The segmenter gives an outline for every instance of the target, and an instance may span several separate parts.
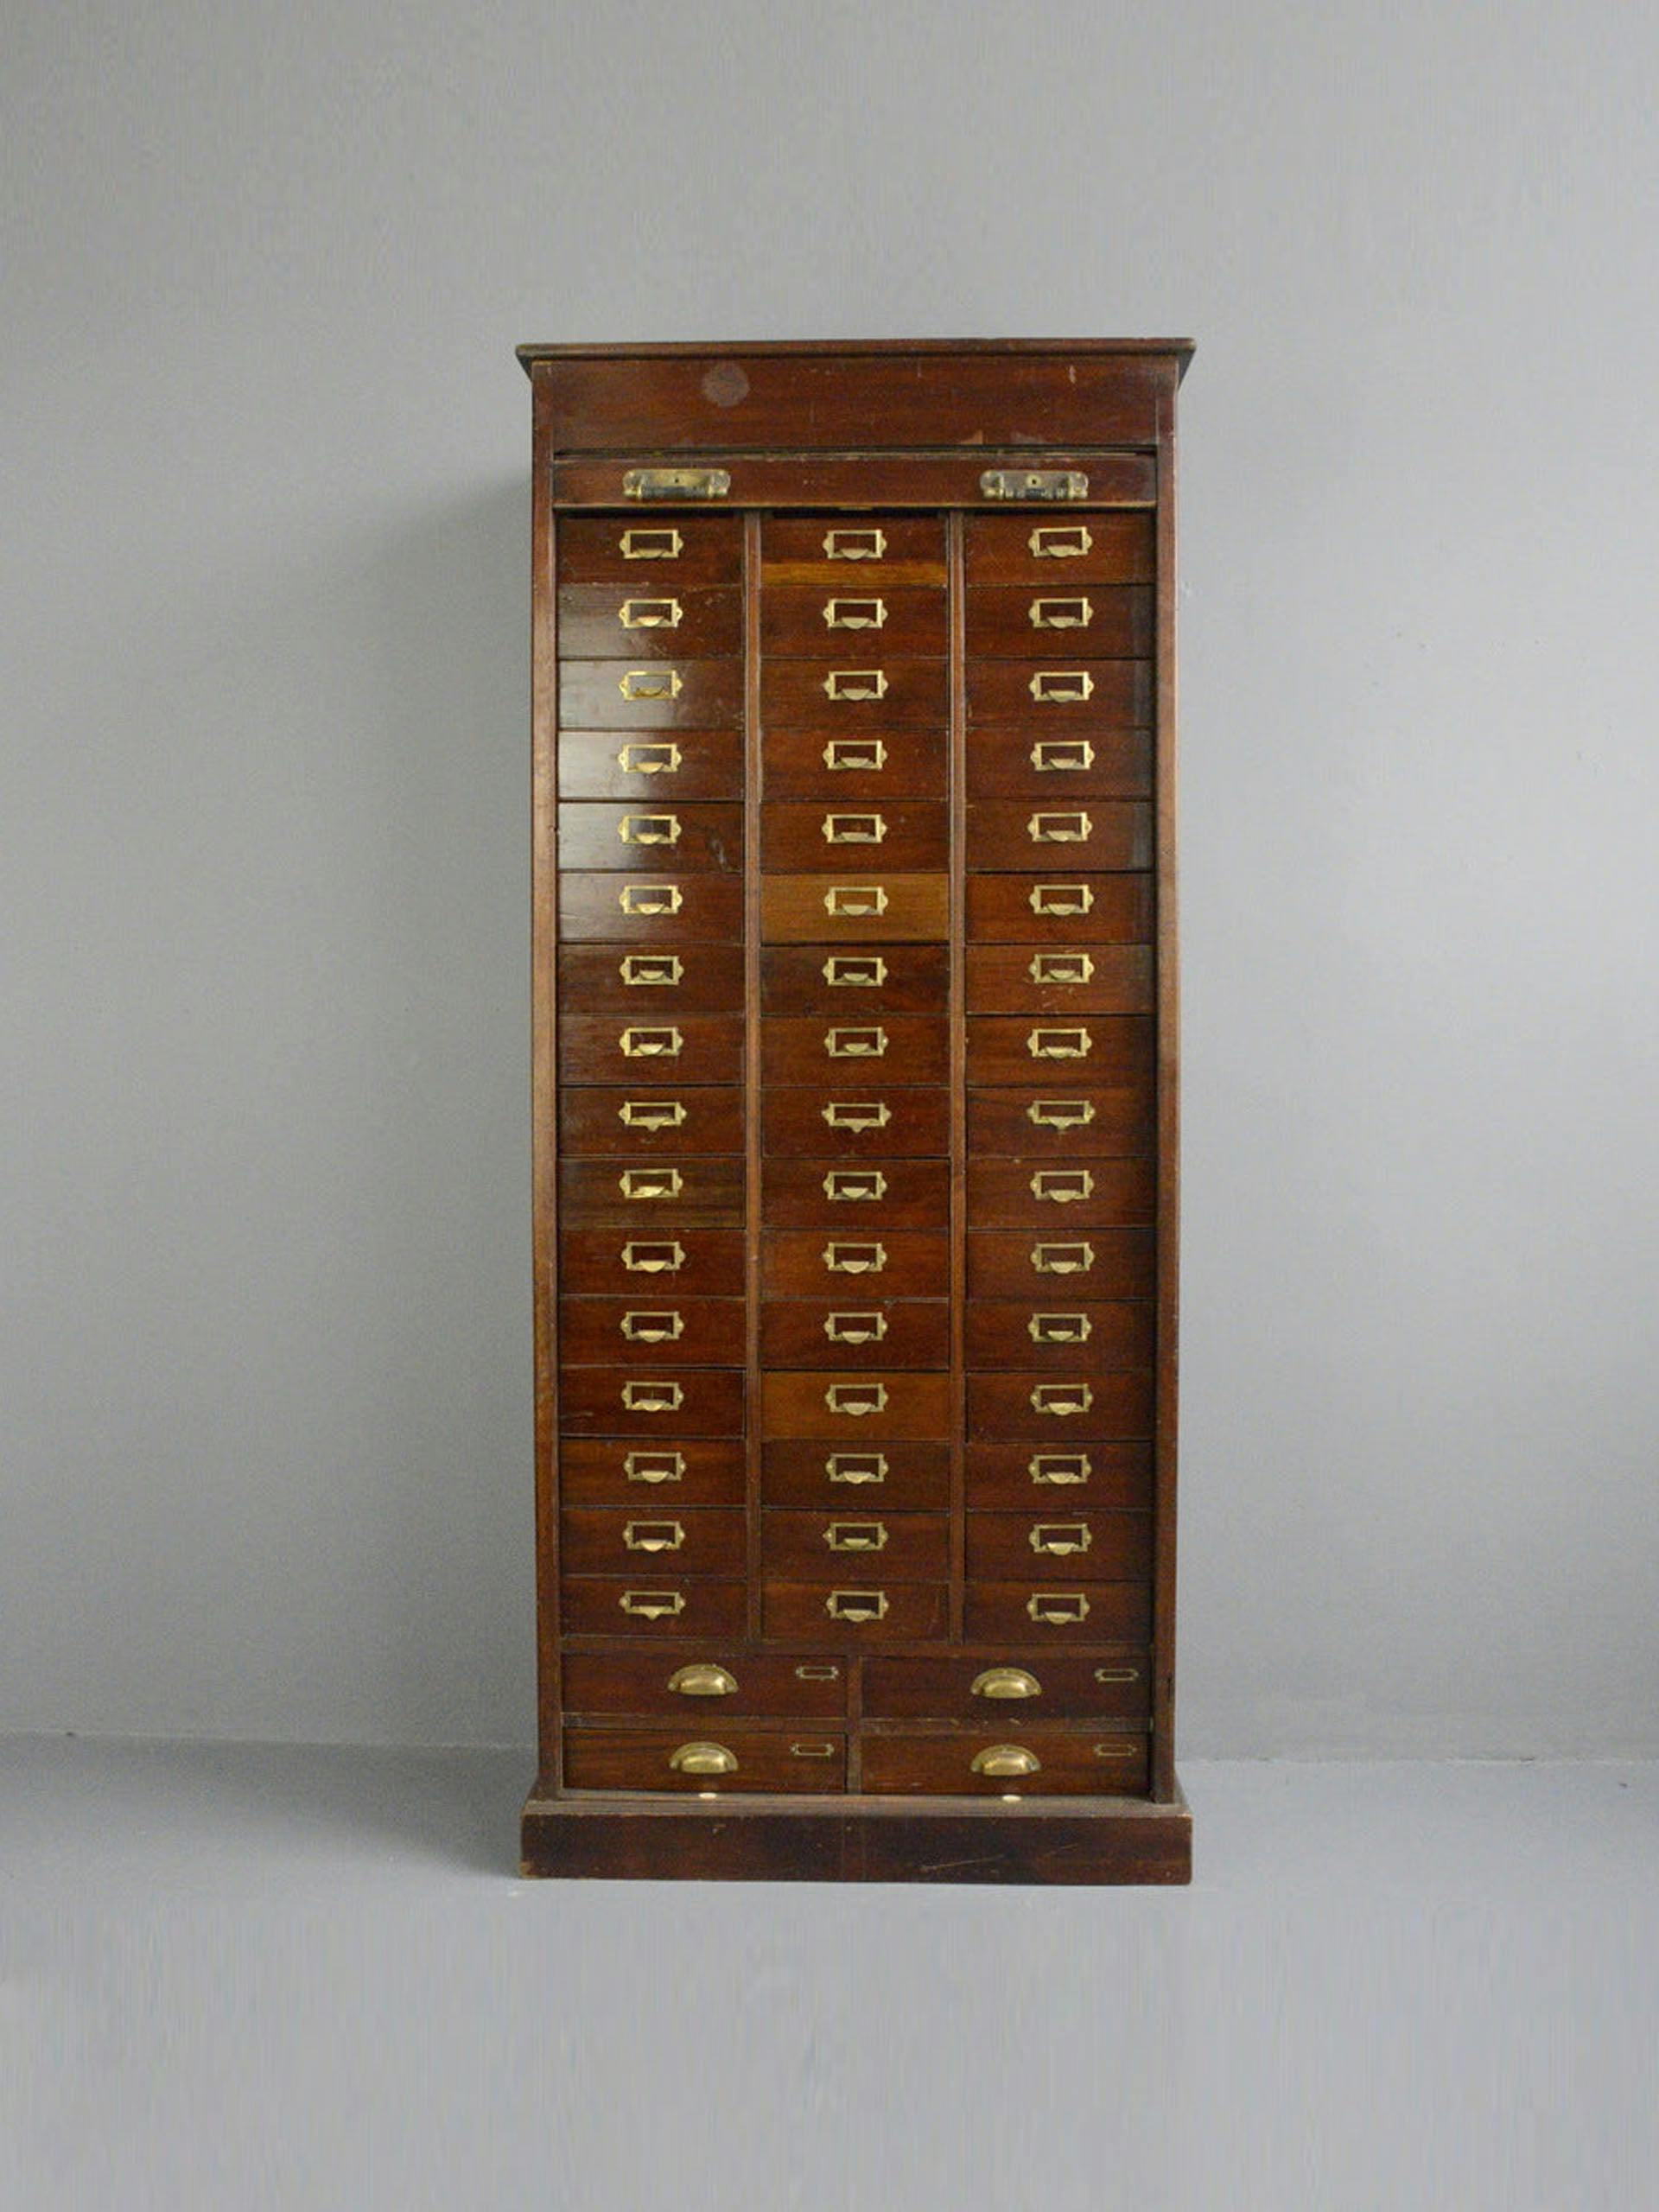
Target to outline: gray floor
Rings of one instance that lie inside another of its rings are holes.
[[[359,2212],[570,2208],[570,2212],[920,2212],[982,2206],[998,2212],[1645,2212],[1659,2203],[1659,1773],[1654,1767],[1192,1765],[1185,1777],[1200,1827],[1199,1878],[1187,1893],[525,1885],[513,1872],[513,1816],[528,1774],[521,1754],[421,1754],[22,1741],[0,1745],[0,2205],[5,2212],[260,2212],[264,2206]]]

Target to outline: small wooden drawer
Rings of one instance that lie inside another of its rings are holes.
[[[947,785],[945,733],[942,728],[927,725],[896,733],[848,733],[817,728],[808,731],[767,731],[761,743],[765,791],[767,800],[817,800],[834,805],[861,806],[905,798],[944,798]]]
[[[641,945],[741,941],[743,934],[743,884],[741,876],[728,874],[659,873],[637,867],[626,873],[564,873],[558,884],[558,927],[563,947],[581,940],[621,941]]]
[[[966,674],[969,723],[1006,725],[1030,718],[1033,729],[1056,734],[1094,729],[1149,727],[1153,718],[1152,664],[1147,659],[1085,658],[1070,654],[1059,658],[970,658]]]
[[[1107,1510],[1080,1511],[1062,1503],[1034,1512],[972,1512],[966,1516],[966,1573],[975,1581],[1075,1582],[1081,1577],[1106,1581],[1135,1581],[1148,1578],[1153,1566],[1151,1515],[1143,1511]]]
[[[968,754],[968,790],[970,798],[983,800],[1016,798],[1042,804],[1066,804],[1086,798],[1147,798],[1153,791],[1153,741],[1147,730],[1109,730],[1089,735],[1052,735],[1023,722],[1008,729],[984,728],[978,732]]]
[[[969,586],[1028,584],[1039,592],[1063,594],[1085,583],[1149,583],[1155,576],[1154,516],[1149,510],[1093,512],[1075,519],[1046,521],[1033,514],[970,515],[966,523],[966,576]]]
[[[646,1509],[743,1504],[746,1494],[747,1460],[741,1441],[681,1439],[669,1445],[645,1445],[624,1440],[563,1440],[558,1445],[559,1487],[567,1505],[619,1504]]]
[[[1153,1376],[1144,1371],[1101,1375],[1081,1360],[1070,1376],[1033,1370],[1014,1374],[969,1374],[967,1388],[968,1433],[976,1438],[1029,1440],[1058,1450],[1094,1437],[1139,1439],[1153,1433]]]
[[[690,1370],[649,1364],[644,1359],[632,1363],[590,1367],[561,1366],[558,1420],[565,1434],[627,1437],[671,1441],[683,1436],[741,1437],[744,1433],[744,1376],[741,1371],[715,1369]]]
[[[808,1440],[780,1440],[766,1443],[762,1459],[762,1496],[766,1506],[819,1507],[828,1513],[876,1511],[947,1506],[950,1491],[950,1446],[943,1441],[888,1441],[869,1448]]]
[[[946,594],[939,588],[897,585],[859,575],[855,563],[846,563],[832,585],[765,584],[761,597],[761,650],[764,656],[806,657],[821,661],[826,654],[843,654],[851,660],[887,656],[943,656],[947,649]]]
[[[660,802],[626,805],[583,801],[561,806],[558,816],[558,850],[560,869],[626,872],[632,876],[661,869],[677,874],[710,871],[741,874],[743,867],[743,809],[734,804]]]
[[[696,1228],[660,1230],[626,1227],[560,1230],[558,1255],[560,1286],[566,1294],[614,1294],[656,1306],[685,1295],[741,1296],[746,1285],[745,1241],[742,1230]]]
[[[943,587],[946,580],[943,524],[935,515],[885,514],[834,517],[766,517],[762,532],[762,594],[778,586],[817,585],[836,592],[893,585]]]
[[[561,947],[558,956],[558,1004],[563,1014],[618,1013],[648,1020],[661,1014],[741,1011],[746,999],[743,947],[734,944],[690,945],[671,950],[627,945],[583,944]]]
[[[1157,1211],[1155,1165],[1151,1160],[1092,1160],[1070,1166],[995,1159],[971,1159],[968,1164],[968,1218],[970,1227],[997,1228],[1023,1225],[1067,1232],[1080,1229],[1151,1225]]]
[[[923,725],[945,728],[948,713],[947,664],[944,658],[899,658],[885,646],[879,632],[847,633],[844,641],[821,645],[819,658],[778,658],[763,662],[760,678],[762,721],[766,726],[817,727],[829,733]]]
[[[743,1091],[736,1086],[622,1086],[615,1087],[565,1087],[558,1100],[559,1146],[563,1157],[608,1156],[627,1160],[743,1154],[745,1139]]]
[[[563,1571],[571,1575],[607,1574],[742,1575],[746,1560],[747,1516],[741,1510],[705,1507],[686,1510],[648,1501],[638,1506],[567,1509],[561,1516],[561,1560]]]
[[[560,516],[556,524],[558,574],[566,584],[619,583],[642,594],[718,584],[741,585],[743,564],[741,517],[731,514],[696,517],[679,513],[656,520],[620,516]]]
[[[1039,874],[982,874],[969,875],[966,886],[966,932],[970,942],[1058,944],[1150,944],[1156,922],[1151,876],[1144,874],[1092,874],[1060,866]]]
[[[950,1572],[948,1516],[942,1513],[895,1512],[883,1505],[854,1503],[829,1513],[769,1510],[762,1516],[761,1564],[766,1574],[801,1581],[844,1582],[868,1575],[885,1583],[946,1579]]]
[[[820,943],[829,946],[864,943],[944,941],[948,936],[950,880],[946,874],[894,875],[880,869],[848,868],[830,879],[821,875],[767,876],[760,889],[762,940],[773,943]]]
[[[950,1170],[948,1160],[893,1160],[856,1165],[837,1160],[768,1158],[763,1162],[762,1220],[768,1226],[785,1229],[817,1227],[861,1235],[889,1228],[924,1229],[949,1226]]]
[[[950,1309],[947,1300],[861,1300],[856,1295],[832,1300],[773,1300],[763,1306],[760,1319],[762,1364],[778,1370],[844,1369],[867,1365],[873,1357],[893,1368],[943,1370],[950,1364]]]
[[[863,1090],[855,1084],[836,1089],[766,1088],[761,1094],[762,1150],[768,1156],[786,1157],[817,1152],[842,1159],[947,1156],[950,1147],[950,1099],[944,1088],[903,1087],[884,1081]]]
[[[900,1015],[866,1016],[850,1008],[845,1017],[766,1016],[762,1025],[762,1077],[766,1084],[853,1084],[861,1090],[873,1082],[892,1082],[899,1077],[912,1084],[943,1084],[949,1070],[949,1022],[944,1016]]]
[[[966,950],[966,1009],[971,1014],[1151,1013],[1156,1004],[1153,952],[1149,946],[1084,944],[1040,947],[970,944]]]
[[[866,1303],[874,1298],[940,1298],[950,1292],[950,1238],[939,1231],[893,1230],[874,1235],[837,1229],[815,1231],[769,1231],[761,1241],[761,1293],[766,1298],[830,1297],[849,1305]]]
[[[632,1163],[595,1159],[566,1160],[558,1172],[561,1219],[575,1227],[606,1222],[650,1234],[665,1227],[742,1225],[745,1205],[745,1161],[728,1157]]]
[[[1039,1164],[1060,1159],[1085,1160],[1141,1156],[1152,1151],[1155,1137],[1155,1092],[1150,1079],[1111,1089],[1073,1087],[1062,1081],[1052,1086],[973,1091],[968,1096],[968,1148],[970,1158],[1024,1157]]]
[[[560,1345],[565,1360],[582,1364],[635,1360],[657,1365],[744,1367],[746,1357],[746,1305],[744,1300],[690,1298],[665,1294],[628,1298],[563,1297],[560,1302]]]
[[[879,1573],[868,1577],[851,1573],[834,1584],[768,1580],[762,1586],[763,1629],[769,1638],[831,1644],[843,1649],[885,1643],[937,1639],[946,1634],[948,1588],[943,1584],[886,1582]]]
[[[862,1707],[866,1719],[966,1720],[1015,1732],[1034,1722],[1113,1717],[1141,1718],[1150,1708],[1150,1664],[1143,1652],[1101,1658],[1059,1656],[1048,1649],[1028,1653],[1017,1644],[1004,1656],[870,1660],[862,1675]],[[651,1662],[641,1660],[630,1662],[642,1669]]]
[[[1004,1584],[969,1584],[964,1600],[964,1635],[971,1640],[1019,1642],[1029,1649],[1112,1643],[1145,1644],[1151,1636],[1151,1591],[1148,1583],[1093,1583],[1081,1577],[1070,1584],[1046,1583],[1029,1578]]]
[[[563,1084],[622,1085],[643,1077],[659,1084],[734,1085],[741,1080],[745,1024],[742,1015],[693,1014],[658,1020],[642,1009],[632,1014],[566,1015],[558,1027],[558,1072]]]
[[[1145,656],[1152,651],[1154,627],[1153,593],[1147,585],[1086,584],[1063,575],[1033,585],[978,586],[969,590],[966,614],[966,651],[973,658],[1075,661],[1081,655],[1115,659]]]
[[[845,1789],[845,1737],[837,1730],[724,1726],[719,1714],[688,1715],[683,1730],[634,1729],[577,1725],[568,1729],[563,1742],[564,1786],[571,1790],[660,1791],[704,1796],[726,1793],[835,1793]],[[693,1732],[692,1721],[707,1722],[709,1733]]]
[[[688,800],[741,800],[744,782],[741,732],[728,729],[645,736],[613,732],[561,731],[557,742],[558,790],[561,801],[586,800],[630,801],[645,806]]]
[[[1003,1508],[1062,1515],[1076,1507],[1146,1508],[1152,1503],[1153,1452],[1150,1444],[1090,1440],[1080,1445],[1059,1446],[972,1441],[966,1449],[965,1500],[970,1508]]]
[[[1150,1081],[1154,1068],[1154,1027],[1149,1017],[976,1016],[967,1022],[967,1080],[970,1085],[994,1086],[1056,1083],[1068,1088],[1082,1080],[1094,1085]]]
[[[966,860],[969,869],[983,871],[1026,871],[1053,862],[1057,875],[1074,868],[1081,871],[1142,871],[1150,868],[1153,854],[1152,810],[1145,802],[1105,799],[1052,804],[988,800],[974,802],[967,809]]]
[[[560,1586],[560,1624],[565,1634],[733,1640],[745,1635],[747,1618],[746,1585],[740,1580],[700,1580],[677,1575],[671,1567],[662,1572],[644,1571],[622,1576],[563,1576]]]
[[[1011,1715],[1007,1732],[948,1731],[866,1734],[861,1743],[862,1788],[872,1794],[1010,1796],[1145,1795],[1148,1782],[1147,1738],[1143,1732],[1069,1731],[1020,1725],[1020,1716]]]
[[[926,871],[944,868],[949,856],[948,812],[943,802],[900,801],[863,805],[767,804],[761,811],[761,865],[767,874],[795,874],[811,871],[838,877],[872,863],[905,871]]]
[[[767,1014],[814,1013],[836,1019],[891,1012],[944,1013],[948,1005],[949,955],[944,944],[911,944],[842,950],[821,945],[767,947],[761,956],[761,1007]]]
[[[556,594],[556,639],[561,655],[567,658],[589,658],[620,661],[701,661],[741,653],[743,642],[742,594],[736,588],[695,587],[636,575],[621,583],[565,583]]]
[[[1155,1251],[1151,1230],[1137,1230],[1052,1232],[973,1230],[968,1236],[968,1288],[970,1298],[1030,1297],[1062,1303],[1076,1297],[1150,1299],[1156,1290]]]
[[[632,732],[652,729],[706,729],[741,728],[744,704],[744,664],[741,657],[698,659],[682,658],[660,658],[645,652],[630,658],[561,658],[558,677],[558,726]]]
[[[889,1438],[942,1439],[950,1434],[950,1378],[941,1374],[885,1370],[849,1374],[774,1372],[761,1376],[760,1433],[766,1438],[823,1438],[847,1448]]]
[[[1155,1351],[1154,1313],[1151,1301],[1089,1301],[1057,1294],[1024,1302],[969,1300],[965,1310],[966,1365],[977,1371],[1076,1367],[1080,1363],[1095,1371],[1111,1372],[1151,1366]]]
[[[647,1652],[566,1653],[561,1662],[563,1704],[567,1713],[577,1716],[668,1716],[718,1734],[732,1716],[840,1720],[845,1713],[849,1670],[843,1660],[754,1656],[728,1646],[680,1643]]]

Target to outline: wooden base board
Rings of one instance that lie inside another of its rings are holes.
[[[710,1804],[635,1796],[529,1797],[522,1818],[522,1872],[531,1878],[1071,1884],[1185,1884],[1191,1880],[1192,1816],[1179,1789],[1172,1803],[1129,1799],[1022,1801],[1016,1805],[974,1800],[829,1800],[813,1807],[729,1796]]]

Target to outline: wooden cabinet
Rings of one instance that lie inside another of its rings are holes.
[[[540,1771],[523,1819],[524,1869],[551,1875],[1072,1882],[1187,1879],[1191,1826],[1173,1771],[1176,1229],[1174,415],[1185,341],[521,348],[534,405],[534,1069]]]

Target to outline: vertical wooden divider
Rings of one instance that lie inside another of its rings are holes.
[[[746,1336],[745,1432],[747,1528],[747,1634],[753,1641],[761,1636],[761,1440],[760,1262],[762,1198],[760,987],[762,737],[760,694],[760,632],[761,516],[751,509],[743,517],[744,759],[744,1119],[746,1153],[745,1268]]]
[[[965,976],[966,710],[964,516],[959,508],[946,513],[950,724],[948,764],[950,856],[949,912],[950,1302],[950,1419],[949,1637],[954,1643],[962,1641],[964,1613],[966,1395],[965,1347],[967,1157]]]

